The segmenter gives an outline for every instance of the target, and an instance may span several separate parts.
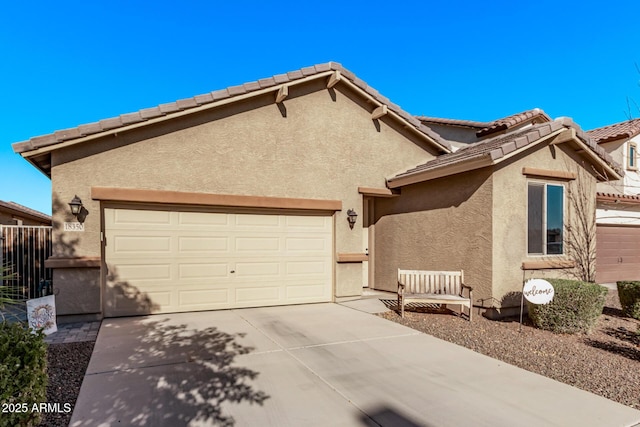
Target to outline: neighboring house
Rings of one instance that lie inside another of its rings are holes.
[[[14,202],[0,201],[0,225],[24,225],[49,226],[52,224],[52,220],[51,216],[45,214]]]
[[[640,144],[640,119],[634,119],[588,131],[587,134],[609,153],[614,160],[625,167],[625,174],[622,179],[598,184],[597,205],[597,280],[602,283],[613,282],[620,280],[640,280],[640,195],[640,176],[638,172],[638,156],[637,151]]]
[[[572,216],[566,193],[577,182],[593,190],[597,180],[622,177],[619,166],[569,119],[552,120],[538,109],[498,124],[479,140],[464,142],[411,116],[337,63],[327,63],[66,130],[14,144],[14,149],[52,179],[55,254],[47,263],[53,269],[59,315],[79,318],[335,301],[358,298],[364,286],[395,292],[397,269],[464,269],[466,281],[474,287],[475,306],[491,315],[507,314],[516,305],[513,296],[521,290],[523,274],[562,275],[571,264],[563,245],[563,229]],[[82,200],[84,229],[77,227],[67,204],[77,195]],[[605,173],[601,176],[589,173],[592,166]]]

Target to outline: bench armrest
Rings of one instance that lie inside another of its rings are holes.
[[[405,286],[406,285],[398,281],[398,287],[397,291],[398,295],[402,295],[404,292]]]
[[[464,290],[465,288],[470,290],[471,291],[474,289],[470,286],[463,284],[461,284],[461,286]]]

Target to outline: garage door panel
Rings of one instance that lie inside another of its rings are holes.
[[[301,235],[303,236],[291,237],[285,239],[285,246],[286,250],[293,254],[296,253],[302,253],[306,254],[314,252],[326,254],[328,249],[327,247],[331,244],[327,239],[320,236],[309,235],[307,236]]]
[[[597,234],[596,243],[597,247],[596,266],[596,280],[601,283],[613,282],[621,280],[640,280],[640,227],[606,226],[599,225],[597,228]]]
[[[217,253],[225,253],[229,250],[231,243],[229,237],[223,236],[191,236],[187,237],[178,237],[178,247],[180,252],[199,253],[210,253],[214,255]]]
[[[112,241],[114,248],[114,252],[119,253],[137,254],[166,253],[171,253],[171,240],[169,237],[147,236],[128,236],[116,236]]]
[[[142,301],[129,293],[123,292],[122,289],[112,289],[113,298],[110,299],[113,303],[109,311],[111,315],[149,314],[158,311],[154,307],[172,307],[172,291],[152,291],[146,292]],[[151,300],[153,307],[149,307],[145,302]]]
[[[222,213],[214,213],[192,212],[177,212],[178,220],[178,224],[185,226],[206,226],[214,229],[218,228],[224,230],[228,228],[229,224],[229,215]]]
[[[235,271],[234,276],[239,278],[260,276],[267,280],[280,278],[281,274],[280,262],[278,261],[269,262],[268,260],[263,262],[237,262],[235,266]]]
[[[240,214],[236,214],[235,217],[235,223],[238,227],[237,226],[237,230],[254,228],[263,229],[267,229],[272,230],[281,226],[281,217],[276,215],[258,215]]]
[[[150,280],[172,280],[171,265],[158,263],[150,264],[135,264],[133,260],[131,264],[120,264],[117,270],[117,274],[122,277],[126,277],[129,281]]]
[[[234,241],[235,243],[235,249],[237,253],[244,253],[248,254],[253,253],[264,253],[279,252],[281,248],[281,239],[278,237],[256,237],[252,236],[250,237],[236,237]]]
[[[323,275],[329,274],[327,262],[322,260],[320,261],[311,261],[297,260],[295,261],[289,261],[285,263],[285,271],[287,276],[294,276],[314,274]]]
[[[280,286],[266,286],[262,284],[259,286],[252,286],[237,288],[235,294],[235,302],[238,304],[261,306],[259,305],[270,305],[277,304],[281,299],[281,290]]]
[[[198,289],[200,290],[179,291],[179,307],[193,310],[204,307],[206,309],[210,309],[209,307],[213,305],[224,306],[228,305],[230,303],[229,298],[229,289]]]
[[[228,263],[224,262],[214,263],[204,261],[198,263],[194,262],[182,263],[178,265],[179,274],[178,277],[179,280],[203,280],[208,281],[217,279],[228,278],[230,273],[229,273],[231,269]]]
[[[314,299],[324,297],[326,296],[326,288],[320,280],[319,282],[312,283],[301,285],[303,284],[297,284],[294,286],[286,286],[286,294],[287,298],[294,299],[300,302],[307,302],[304,300],[310,299]]]
[[[134,224],[137,226],[148,226],[152,225],[156,226],[164,224],[168,226],[171,222],[171,213],[167,211],[145,211],[144,215],[139,215],[139,211],[123,209],[116,210],[112,210],[113,222],[115,224],[121,225]]]
[[[156,313],[331,301],[333,234],[333,217],[163,211],[158,215],[149,210],[109,209],[105,211],[105,255],[110,274],[107,280],[105,300],[105,315],[111,316],[149,313],[135,304],[151,298]],[[127,296],[114,287],[115,284],[124,284],[127,289]]]
[[[329,217],[301,216],[290,216],[285,218],[285,223],[288,228],[300,228],[305,230],[314,229],[322,230],[326,230],[330,229],[331,225],[331,221]]]

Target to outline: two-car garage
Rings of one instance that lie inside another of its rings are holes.
[[[147,313],[162,313],[320,302],[332,301],[333,256],[333,217],[329,215],[296,214],[284,214],[276,212],[234,211],[202,211],[177,208],[144,207],[110,207],[104,209],[104,233],[103,246],[106,269],[105,273],[104,312],[106,316],[122,316]]]

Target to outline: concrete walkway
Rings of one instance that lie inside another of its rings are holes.
[[[94,350],[71,421],[71,426],[206,426],[233,422],[239,426],[506,426],[631,426],[640,424],[640,412],[606,399],[526,371],[361,311],[336,304],[309,305],[177,314],[104,320]]]

